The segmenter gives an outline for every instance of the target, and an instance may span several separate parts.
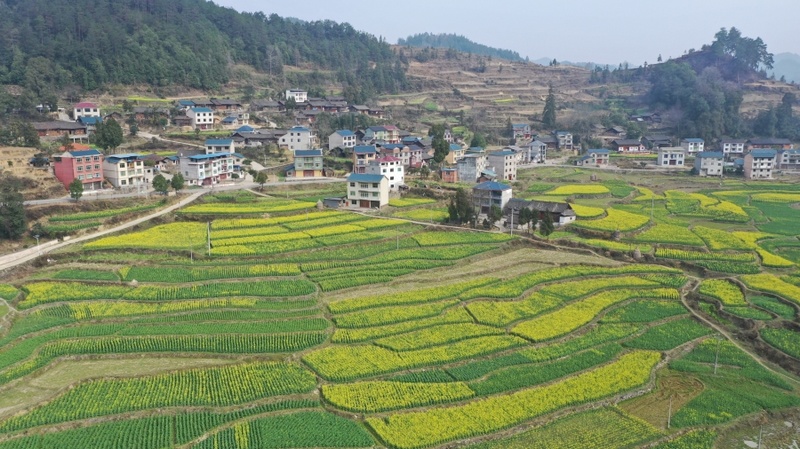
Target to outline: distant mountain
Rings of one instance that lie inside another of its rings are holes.
[[[423,33],[410,36],[405,39],[402,38],[398,39],[398,45],[410,46],[414,47],[423,48],[431,47],[436,48],[448,48],[467,53],[479,55],[490,56],[513,61],[525,61],[517,52],[509,50],[490,47],[482,44],[476,43],[463,36],[452,34],[439,34]]]
[[[787,82],[791,82],[800,83],[800,55],[792,53],[782,53],[774,55],[773,73],[779,80],[783,75]]]
[[[617,65],[611,65],[592,62],[580,62],[564,61],[556,59],[559,65],[565,65],[593,70],[595,67],[599,67],[603,68],[607,66],[611,69],[615,68]],[[549,65],[553,60],[553,58],[547,58],[545,57],[530,61],[537,64],[542,65]]]

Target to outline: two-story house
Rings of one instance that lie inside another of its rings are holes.
[[[366,168],[371,161],[375,160],[378,155],[377,147],[370,145],[361,145],[353,147],[353,173],[363,174],[366,173]]]
[[[707,151],[696,154],[694,164],[694,172],[700,176],[723,176],[724,159],[724,152],[709,152]]]
[[[772,179],[772,174],[776,164],[777,151],[773,149],[757,149],[752,151],[745,155],[743,169],[745,179],[749,180],[760,179]]]
[[[210,186],[231,178],[234,170],[234,162],[233,155],[228,153],[214,153],[210,154],[205,154],[180,157],[179,170],[184,176],[187,185],[193,185]]]
[[[81,102],[74,105],[73,110],[73,119],[76,120],[80,119],[82,117],[101,117],[101,114],[99,108],[95,103],[87,102]]]
[[[213,110],[207,107],[194,107],[187,110],[186,114],[190,121],[190,126],[196,129],[205,130],[214,128],[215,118]]]
[[[800,170],[800,150],[796,150],[779,150],[777,160],[777,168],[781,170],[788,170],[795,171]]]
[[[103,174],[102,165],[104,157],[102,153],[96,149],[92,149],[87,145],[74,145],[73,149],[65,151],[62,154],[53,156],[53,163],[54,173],[57,179],[67,188],[75,179],[79,179],[83,184],[85,190],[97,190],[102,189],[104,179]]]
[[[683,148],[690,154],[698,153],[704,151],[705,147],[704,139],[698,138],[685,138],[681,140],[681,147]]]
[[[279,146],[287,148],[291,151],[298,150],[308,150],[313,149],[316,145],[316,137],[311,130],[305,127],[295,126],[287,131],[279,140]]]
[[[510,149],[505,149],[497,152],[488,153],[487,157],[488,165],[494,168],[495,173],[499,179],[512,181],[517,179],[517,167],[520,157],[518,153]]]
[[[384,176],[387,178],[389,185],[389,190],[393,192],[399,191],[399,188],[404,185],[404,167],[401,159],[391,156],[385,156],[383,157],[379,157],[369,162],[365,172],[368,174],[379,174]]]
[[[582,166],[608,166],[610,159],[610,153],[608,149],[588,149],[585,154],[576,162],[577,165]]]
[[[235,143],[233,139],[229,138],[227,139],[207,139],[204,144],[205,148],[205,154],[220,153],[235,153]]]
[[[329,151],[338,148],[348,150],[354,148],[356,145],[357,141],[355,133],[349,130],[337,130],[328,137],[328,147]]]
[[[383,207],[389,203],[389,181],[384,175],[380,174],[352,173],[347,178],[347,198],[346,203],[349,208],[372,209]]]
[[[681,168],[685,167],[686,148],[681,147],[659,147],[658,152],[657,165],[661,167],[670,167]]]
[[[323,155],[322,149],[316,149],[312,150],[294,150],[294,165],[287,170],[286,177],[304,178],[319,177],[324,176]]]
[[[308,99],[308,92],[303,90],[297,89],[289,89],[285,91],[285,99],[288,100],[293,99],[297,104],[301,103],[305,103]]]
[[[147,184],[151,182],[152,168],[144,166],[144,159],[141,155],[133,153],[121,154],[110,155],[106,157],[102,164],[104,178],[106,179],[116,188]]]

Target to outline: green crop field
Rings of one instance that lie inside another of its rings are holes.
[[[446,201],[412,197],[396,200],[374,216],[317,210],[314,204],[293,198],[313,198],[317,190],[266,198],[250,192],[216,192],[155,223],[67,247],[47,262],[6,273],[0,280],[0,449],[77,448],[372,448],[412,449],[433,447],[512,448],[711,448],[732,438],[730,429],[757,433],[761,422],[800,424],[800,379],[794,363],[800,356],[800,275],[797,268],[796,190],[777,184],[752,189],[741,183],[685,188],[654,173],[652,178],[610,173],[594,183],[586,170],[541,167],[514,186],[515,192],[578,197],[577,220],[546,238],[537,234],[439,226],[447,220]],[[50,220],[67,225],[108,215],[95,212]]]

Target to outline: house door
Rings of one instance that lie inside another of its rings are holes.
[[[360,200],[359,207],[364,208],[370,208],[370,201],[368,200]]]
[[[303,173],[303,177],[314,177],[314,170],[304,170]]]

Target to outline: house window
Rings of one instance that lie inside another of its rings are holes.
[[[78,172],[82,172],[83,170],[83,166],[78,166],[77,169]]]
[[[125,168],[126,166],[126,164],[124,163],[120,163],[119,166],[121,168]]]
[[[100,173],[95,173],[94,176],[94,178],[98,178],[100,177]]]
[[[379,184],[377,183],[373,183],[372,186],[374,188],[378,188],[379,186]]]
[[[84,176],[83,175],[79,175],[78,178],[79,180],[83,180],[84,178]]]
[[[100,169],[100,165],[99,164],[95,164],[94,168],[97,170]]]
[[[354,196],[356,195],[355,191],[350,191],[350,196]]]

